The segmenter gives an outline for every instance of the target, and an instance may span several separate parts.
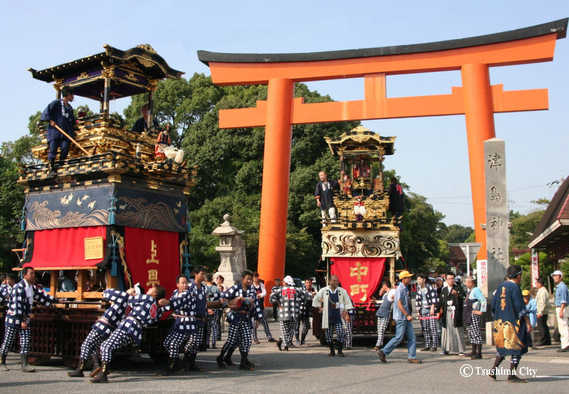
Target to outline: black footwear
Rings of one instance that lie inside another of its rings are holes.
[[[88,360],[80,359],[77,369],[71,372],[68,372],[68,376],[71,377],[84,377],[84,375],[83,371],[86,365],[87,361]]]
[[[292,343],[291,343],[287,345],[287,347],[296,348],[298,347]]]
[[[241,361],[239,367],[240,370],[244,370],[253,371],[254,369],[254,364],[250,363],[248,360],[248,353],[242,352],[241,353]]]
[[[53,159],[49,161],[48,166],[49,171],[48,176],[53,177],[57,176],[57,172],[54,159]]]
[[[27,373],[31,373],[35,372],[35,369],[28,366],[28,354],[21,354],[21,371]]]
[[[223,358],[223,351],[216,359],[217,364],[220,369],[225,369],[225,366]]]
[[[510,374],[507,379],[509,383],[527,383],[527,381],[526,379],[522,379],[517,376],[517,365],[515,366],[511,365],[510,368]]]
[[[269,342],[278,342],[273,338],[269,338],[268,341]]]
[[[422,351],[430,351],[430,347],[426,347],[422,349],[419,350]]]
[[[241,362],[246,365],[250,367],[255,367],[255,364],[250,362],[249,363],[248,357],[248,353],[240,352],[241,354]]]
[[[101,370],[99,373],[95,378],[90,381],[90,383],[108,383],[107,375],[109,374],[109,364],[108,362],[104,362],[103,361]]]
[[[234,351],[235,350],[231,350],[229,351],[228,351],[226,356],[223,359],[223,360],[227,366],[233,366],[236,364],[232,362],[231,358]]]
[[[482,348],[482,344],[478,344],[477,346],[476,344],[476,354],[471,357],[472,360],[478,359],[482,359],[482,353],[481,355]]]
[[[437,351],[437,347],[433,347],[432,349],[431,347],[431,352],[436,352]]]
[[[202,368],[198,367],[195,363],[197,355],[198,354],[190,354],[189,357],[189,365],[188,370],[191,371],[198,372],[202,372],[205,370]]]
[[[181,370],[184,372],[188,372],[189,370],[190,358],[190,354],[186,352],[185,351],[181,364]]]
[[[492,379],[496,380],[496,369],[504,359],[506,357],[502,356],[496,356],[494,364],[488,376]]]
[[[378,353],[379,358],[382,363],[386,363],[387,362],[385,354],[381,351],[383,350],[379,350]]]
[[[339,357],[345,357],[344,353],[343,352],[343,345],[342,343],[338,343],[338,350],[337,352]]]
[[[216,345],[212,345],[211,348],[212,349],[217,349]]]
[[[9,371],[9,369],[6,364],[6,360],[7,356],[6,354],[2,354],[1,359],[1,367],[3,371]]]
[[[332,342],[330,343],[329,344],[330,351],[328,357],[334,357],[335,355],[334,343]]]
[[[283,343],[282,339],[279,338],[279,339],[276,344],[280,352],[281,351],[283,350],[282,347],[282,341]]]
[[[173,375],[175,372],[176,364],[178,359],[177,357],[175,358],[169,358],[168,361],[166,370],[155,375],[161,377]]]
[[[93,367],[91,372],[89,375],[89,377],[94,377],[99,373],[101,369],[101,365],[99,357],[100,356],[96,353],[91,356],[93,363]]]
[[[475,355],[476,355],[476,346],[477,346],[476,344],[472,344],[472,348],[471,352],[464,355],[466,357],[471,357]]]

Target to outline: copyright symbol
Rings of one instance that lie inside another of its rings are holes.
[[[460,373],[462,377],[466,377],[467,378],[472,376],[474,371],[474,370],[472,366],[468,364],[465,364],[460,367]]]

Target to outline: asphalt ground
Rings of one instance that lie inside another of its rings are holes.
[[[482,360],[474,360],[456,355],[442,355],[437,352],[418,352],[418,357],[424,362],[419,365],[407,363],[406,347],[399,347],[387,358],[387,364],[381,363],[374,349],[375,338],[355,338],[353,349],[345,351],[346,357],[327,357],[328,349],[320,345],[314,337],[309,335],[308,345],[280,352],[274,344],[267,341],[261,328],[260,335],[261,345],[253,345],[249,358],[256,366],[254,371],[240,371],[236,365],[220,371],[215,361],[218,351],[211,349],[198,355],[197,362],[206,371],[179,374],[169,377],[157,377],[156,373],[164,369],[144,355],[138,360],[117,360],[113,364],[108,384],[95,385],[89,383],[89,378],[67,378],[68,370],[60,359],[54,358],[45,366],[38,366],[34,374],[21,373],[19,369],[19,354],[9,354],[8,359],[9,372],[0,372],[0,388],[2,393],[85,393],[89,392],[128,393],[164,392],[253,393],[269,392],[274,393],[375,393],[386,390],[399,390],[435,393],[485,393],[493,391],[524,393],[533,393],[544,390],[553,393],[567,392],[569,380],[569,353],[557,353],[558,345],[536,349],[523,356],[519,369],[522,376],[530,381],[526,384],[509,384],[506,376],[499,376],[496,382],[485,376],[493,363],[496,349],[484,345]],[[274,336],[278,336],[279,324],[271,322],[270,327]],[[506,373],[509,363],[506,359],[501,365]],[[236,351],[232,360],[238,363],[240,354]],[[418,336],[418,348],[422,347],[422,338]],[[421,332],[416,321],[416,333]]]

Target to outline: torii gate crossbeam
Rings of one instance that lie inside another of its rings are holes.
[[[213,82],[219,85],[268,84],[268,101],[257,101],[257,107],[219,111],[220,128],[266,127],[259,246],[259,272],[270,288],[275,278],[283,276],[284,272],[292,128],[294,124],[449,115],[465,115],[469,156],[473,208],[476,238],[482,244],[479,259],[487,259],[486,237],[480,225],[485,222],[484,141],[495,137],[493,113],[541,110],[548,109],[548,89],[504,91],[503,85],[490,85],[489,68],[493,67],[552,61],[557,39],[565,38],[568,18],[544,24],[511,31],[463,39],[423,44],[342,51],[292,54],[232,54],[198,51],[198,58],[211,68]],[[445,71],[460,70],[462,78],[462,87],[453,87],[450,94],[427,96],[390,98],[386,96],[386,78],[390,75]],[[302,98],[294,98],[294,83],[344,78],[364,78],[364,100],[305,104]]]

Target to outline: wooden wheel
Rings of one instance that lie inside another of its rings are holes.
[[[165,364],[168,360],[168,353],[166,353],[150,352],[149,355],[152,360],[157,363],[161,364]]]
[[[30,355],[28,358],[28,363],[31,365],[37,366],[46,365],[49,361],[51,357],[49,356],[36,356]]]
[[[76,369],[78,365],[79,361],[79,359],[74,356],[63,356],[62,358],[66,367],[72,369]]]

